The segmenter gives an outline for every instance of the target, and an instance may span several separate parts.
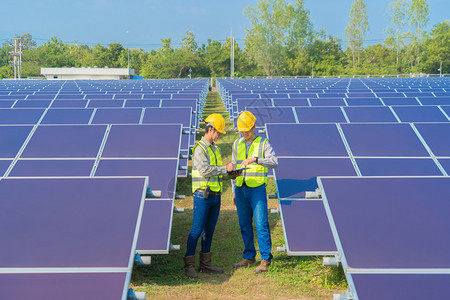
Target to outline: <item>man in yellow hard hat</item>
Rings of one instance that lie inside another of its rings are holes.
[[[267,139],[256,136],[255,131],[255,126],[256,118],[250,111],[244,111],[240,115],[237,121],[237,127],[242,137],[236,140],[233,145],[232,154],[232,163],[235,164],[237,169],[246,168],[238,178],[232,183],[233,187],[232,201],[236,205],[240,228],[244,244],[243,259],[234,265],[235,268],[245,267],[255,263],[256,250],[254,244],[254,238],[252,220],[254,218],[257,234],[259,249],[261,256],[261,263],[255,270],[256,274],[267,271],[273,257],[271,250],[271,241],[270,230],[267,213],[268,208],[267,203],[267,194],[266,189],[268,168],[277,168],[278,162],[274,150]]]
[[[230,163],[226,166],[222,166],[222,161],[220,151],[215,143],[225,131],[225,119],[219,114],[212,114],[205,119],[206,125],[205,133],[201,140],[194,146],[193,151],[192,178],[192,188],[194,205],[193,222],[192,227],[187,240],[187,249],[184,258],[184,264],[186,276],[197,279],[198,275],[195,269],[195,254],[198,238],[202,235],[201,243],[200,262],[199,271],[210,273],[224,273],[223,269],[216,267],[211,264],[211,254],[210,250],[213,235],[220,211],[221,202],[222,182],[223,176],[234,169],[234,165]]]

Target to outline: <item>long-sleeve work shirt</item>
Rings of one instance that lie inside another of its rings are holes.
[[[195,150],[193,156],[193,165],[195,165],[201,176],[206,177],[222,175],[227,175],[226,166],[213,166],[209,164],[206,154],[201,147],[197,146]],[[201,140],[202,140],[208,148],[210,145],[214,154],[217,146],[214,143],[212,144],[206,139],[203,136]],[[214,155],[213,157],[210,157],[211,161],[215,159]]]

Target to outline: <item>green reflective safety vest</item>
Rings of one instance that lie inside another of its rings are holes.
[[[269,140],[259,137],[255,138],[250,147],[248,153],[246,153],[246,144],[245,140],[242,136],[241,138],[236,140],[234,144],[234,151],[237,151],[236,155],[237,159],[237,164],[236,169],[241,168],[241,163],[247,158],[254,158],[252,157],[264,158],[264,153],[265,143]],[[267,179],[268,169],[262,165],[256,164],[251,164],[247,166],[248,169],[243,171],[242,175],[236,178],[236,186],[241,187],[245,181],[246,185],[250,187],[257,187],[263,184],[267,184]]]
[[[197,189],[205,189],[208,185],[212,191],[217,192],[222,192],[222,181],[223,175],[216,176],[206,177],[201,176],[197,166],[193,165],[192,170],[192,190],[193,194]],[[193,154],[199,145],[205,153],[207,157],[209,165],[214,166],[222,166],[222,160],[219,148],[217,146],[215,152],[212,151],[211,147],[207,147],[205,143],[200,140],[193,148]]]

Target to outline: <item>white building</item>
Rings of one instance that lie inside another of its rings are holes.
[[[134,69],[120,68],[107,68],[109,67],[101,68],[96,67],[92,68],[86,68],[41,68],[41,75],[45,76],[49,80],[114,80],[123,79],[129,76],[134,75]]]

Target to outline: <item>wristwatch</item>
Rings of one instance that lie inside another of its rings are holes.
[[[258,157],[256,157],[256,164],[258,164]]]

